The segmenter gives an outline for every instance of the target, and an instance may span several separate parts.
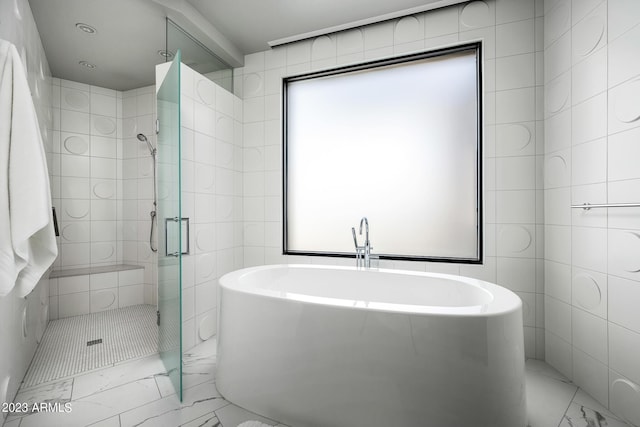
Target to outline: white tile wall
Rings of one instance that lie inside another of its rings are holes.
[[[545,122],[547,141],[545,152],[547,157],[545,203],[546,314],[546,359],[603,404],[635,424],[640,423],[640,366],[637,356],[640,327],[635,301],[640,298],[637,254],[640,247],[638,213],[636,209],[574,210],[569,217],[564,213],[569,203],[638,202],[640,195],[634,182],[638,175],[638,166],[632,163],[638,139],[637,101],[629,102],[640,74],[640,52],[637,48],[640,37],[640,9],[637,2],[620,0],[581,1],[545,0],[545,44],[546,118]]]
[[[608,400],[608,370],[607,365],[598,361],[575,347],[574,346],[573,351],[572,367],[573,366],[574,381],[581,384],[583,389],[598,401],[603,402]]]
[[[153,208],[153,166],[152,159],[146,144],[137,140],[137,133],[143,133],[155,148],[156,146],[155,125],[155,85],[122,92],[122,150],[123,156],[121,161],[123,194],[119,213],[122,217],[123,262],[144,267],[142,291],[144,304],[157,304],[157,258],[149,246],[149,234],[151,225],[150,212]],[[139,299],[139,288],[125,290],[126,298]],[[156,249],[158,237],[156,233],[153,242]]]
[[[636,384],[640,383],[640,367],[638,365],[636,356],[640,350],[640,334],[634,332],[611,322],[609,324],[609,336],[610,334],[609,347],[610,369],[618,372],[628,378]]]
[[[120,262],[144,266],[144,273],[140,281],[118,290],[112,286],[96,284],[92,286],[90,304],[83,303],[80,312],[144,303],[156,303],[157,285],[156,257],[148,247],[151,204],[153,194],[151,158],[146,146],[137,140],[136,133],[144,133],[154,146],[155,95],[153,86],[121,92],[65,81],[57,81],[57,108],[63,118],[60,127],[63,140],[58,146],[58,165],[54,168],[61,177],[60,203],[66,228],[62,243],[62,256],[58,263],[61,268],[79,267]],[[216,98],[216,90],[207,79],[194,83],[192,77],[183,79],[183,88],[196,102],[183,103],[183,142],[185,161],[185,187],[184,214],[192,219],[194,225],[202,223],[203,230],[211,229],[215,202],[214,192],[218,185],[214,169],[208,165],[217,162],[216,143],[232,147],[234,123],[226,118],[235,113],[234,99],[224,95]],[[224,149],[219,150],[221,165],[233,170],[236,156],[232,148],[229,154]],[[211,249],[216,242],[213,232],[201,237],[201,248]],[[227,183],[218,187],[232,195],[236,189],[231,174]],[[234,248],[227,238],[221,244],[228,249]],[[216,104],[219,108],[217,115],[208,115]],[[199,122],[199,133],[191,130]],[[51,300],[60,303],[57,293]],[[63,297],[62,306],[68,306]]]
[[[51,280],[50,293],[50,318],[55,319],[98,312],[110,309],[120,308],[145,303],[144,296],[144,268],[96,274],[62,277]]]
[[[74,268],[113,264],[123,261],[121,216],[118,211],[118,204],[122,197],[122,168],[118,166],[122,159],[122,140],[118,138],[116,130],[121,119],[117,113],[121,110],[122,96],[119,92],[64,80],[55,79],[53,86],[53,108],[60,112],[60,124],[54,122],[53,130],[61,141],[53,147],[54,155],[52,173],[52,182],[59,183],[59,190],[53,194],[54,205],[58,209],[62,232],[59,240],[60,256],[56,262],[56,268]]]
[[[543,266],[543,185],[542,174],[544,134],[542,108],[543,80],[543,52],[542,33],[542,11],[536,12],[536,0],[474,1],[465,5],[448,7],[409,17],[304,41],[249,55],[245,59],[245,67],[234,70],[239,94],[243,97],[244,112],[243,135],[243,201],[240,213],[245,222],[239,234],[244,244],[244,266],[283,262],[353,263],[348,260],[295,257],[282,257],[281,252],[281,164],[280,93],[282,77],[339,65],[443,46],[466,40],[483,40],[484,70],[485,161],[484,165],[485,207],[485,264],[481,266],[463,266],[428,263],[386,263],[392,268],[405,268],[466,274],[502,284],[515,290],[527,301],[526,354],[531,357],[544,357]],[[232,174],[216,176],[217,188],[231,195]],[[220,242],[227,241],[218,231],[216,236]],[[222,153],[217,148],[218,164]],[[568,225],[566,211],[563,218]],[[565,147],[571,147],[570,139]]]
[[[571,293],[572,297],[571,302],[574,306],[582,309],[600,317],[606,319],[608,311],[608,286],[607,275],[593,271],[574,267],[572,276],[570,280],[571,284]]]
[[[242,147],[242,132],[235,129],[242,129],[243,102],[217,84],[183,65],[181,71],[182,113],[188,116],[182,123],[183,149],[182,173],[183,185],[182,215],[190,218],[191,234],[190,254],[183,256],[182,286],[183,322],[183,349],[188,349],[212,336],[216,332],[217,306],[217,280],[219,276],[242,266],[243,233],[234,231],[242,225],[242,169],[245,157]],[[247,91],[264,95],[262,73],[246,76]],[[264,69],[264,54],[247,57],[247,68]],[[264,108],[256,105],[253,114],[262,117]]]
[[[144,133],[154,146],[155,95],[153,86],[122,92],[55,79],[53,89],[54,111],[58,111],[61,118],[58,125],[54,120],[54,131],[59,143],[54,145],[52,180],[59,190],[54,193],[54,203],[58,208],[63,233],[60,239],[60,256],[56,263],[57,268],[73,268],[122,263],[142,265],[145,269],[142,281],[143,303],[156,303],[155,262],[148,245],[150,221],[149,216],[153,194],[151,157],[146,146],[137,140],[136,133]],[[92,307],[103,306],[107,298],[102,294],[99,304],[92,295]],[[139,291],[129,293],[137,296],[131,301],[138,301]],[[117,295],[110,306],[118,306]]]
[[[616,414],[636,425],[640,425],[640,417],[638,413],[638,408],[637,403],[640,398],[640,393],[636,383],[610,368],[609,373],[609,395],[610,409]]]
[[[617,277],[611,276],[608,282],[608,304],[609,320],[612,322],[638,333],[640,333],[640,313],[634,305],[629,303],[629,301],[637,301],[640,296],[640,288],[638,282]]]
[[[75,316],[89,313],[90,309],[90,305],[89,292],[81,292],[64,295],[60,295],[58,298],[58,316],[61,318]]]
[[[608,362],[607,329],[607,321],[601,318],[574,307],[572,310],[571,324],[572,334],[571,338],[573,346],[602,363],[606,364]]]

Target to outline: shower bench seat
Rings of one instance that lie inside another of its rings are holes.
[[[50,320],[92,313],[152,302],[153,297],[151,287],[145,285],[144,272],[144,266],[124,264],[94,267],[54,270],[49,274]]]
[[[143,266],[126,264],[118,264],[116,265],[112,265],[82,268],[64,269],[50,271],[49,279],[64,277],[68,277],[115,272],[139,269],[143,269]]]

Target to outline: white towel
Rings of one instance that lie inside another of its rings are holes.
[[[47,166],[45,154],[36,114],[23,65],[15,46],[5,40],[0,40],[0,296],[6,295],[16,286],[18,296],[23,297],[29,294],[37,284],[41,277],[53,263],[57,255],[57,249],[52,219],[51,199]]]

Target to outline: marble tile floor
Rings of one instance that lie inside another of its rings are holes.
[[[214,376],[216,340],[210,340],[189,351],[184,358],[184,402],[180,404],[174,394],[173,389],[158,355],[154,355],[31,388],[21,389],[15,399],[15,403],[42,403],[59,404],[60,412],[39,412],[24,414],[11,414],[5,419],[4,427],[72,427],[76,426],[109,427],[147,426],[162,427],[228,427],[264,425],[286,427],[282,424],[247,411],[223,399],[215,387]],[[529,427],[631,427],[613,415],[588,395],[544,362],[533,360],[527,360],[527,390]],[[70,411],[64,413],[65,403],[69,403]]]

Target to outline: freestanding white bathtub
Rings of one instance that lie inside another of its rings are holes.
[[[249,268],[229,273],[220,279],[218,341],[217,388],[226,399],[249,410],[295,427],[409,426],[440,427],[524,427],[526,423],[523,328],[520,299],[509,290],[487,282],[459,276],[391,270],[359,270],[355,268],[301,265],[278,265]]]

